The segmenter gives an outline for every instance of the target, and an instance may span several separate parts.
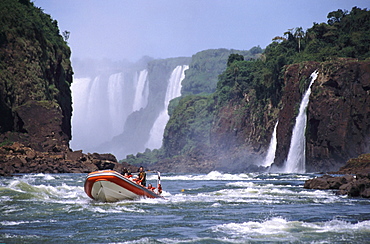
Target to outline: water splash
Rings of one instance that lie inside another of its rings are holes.
[[[309,98],[311,93],[311,87],[317,77],[318,73],[317,70],[311,74],[311,81],[309,86],[303,97],[300,107],[298,116],[297,116],[295,125],[293,129],[292,137],[289,151],[287,159],[285,163],[285,167],[284,172],[287,173],[305,173],[306,169],[305,168],[305,151],[306,143],[305,132],[306,128],[307,118],[306,110],[309,102]]]
[[[267,167],[272,166],[270,165],[274,162],[276,149],[277,145],[277,131],[278,121],[277,121],[274,128],[273,133],[271,138],[270,143],[266,157],[262,166]]]
[[[170,101],[175,98],[181,96],[181,82],[185,77],[185,71],[190,67],[187,65],[183,65],[181,66],[177,66],[173,71],[169,79],[166,94],[163,108],[153,125],[150,132],[150,137],[148,141],[144,147],[151,149],[160,148],[162,144],[162,140],[165,127],[169,119],[168,110],[168,106]]]

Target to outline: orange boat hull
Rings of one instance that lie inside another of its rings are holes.
[[[105,170],[101,171],[96,171],[89,174],[85,180],[84,189],[87,195],[91,198],[98,201],[109,202],[114,202],[122,200],[131,200],[142,197],[155,198],[162,198],[161,196],[150,190],[125,177],[117,172],[112,170]]]

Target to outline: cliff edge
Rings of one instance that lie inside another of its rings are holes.
[[[70,87],[73,73],[70,61],[71,51],[63,37],[59,33],[57,22],[53,20],[39,8],[35,7],[29,0],[3,0],[0,4],[0,137],[0,175],[10,175],[16,173],[49,173],[89,172],[95,170],[115,167],[118,163],[114,156],[86,155],[81,152],[72,152],[69,147],[69,142],[71,138],[71,126],[72,104]]]

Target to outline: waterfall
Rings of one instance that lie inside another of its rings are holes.
[[[128,94],[125,91],[126,88],[123,73],[117,73],[107,76],[98,76],[93,79],[89,78],[79,78],[74,80],[71,86],[73,103],[72,132],[71,148],[75,150],[83,149],[84,150],[95,150],[95,147],[103,142],[108,141],[123,131],[124,124],[127,117],[132,111],[132,104],[128,107],[126,104]]]
[[[148,72],[145,68],[145,70],[140,71],[137,80],[136,78],[135,87],[136,87],[135,91],[135,95],[133,105],[133,111],[137,111],[143,108],[147,105],[149,92],[149,87],[147,79]]]
[[[116,74],[110,75],[108,82],[108,99],[109,119],[111,131],[107,136],[112,137],[121,133],[124,125],[125,115],[124,117],[123,102],[122,92],[124,89],[124,84],[121,72]]]
[[[148,141],[144,147],[151,149],[160,148],[162,144],[162,140],[165,127],[169,119],[168,110],[168,106],[170,101],[175,98],[181,96],[181,82],[185,77],[185,71],[190,67],[187,65],[183,65],[181,66],[177,66],[172,72],[168,82],[165,99],[164,103],[163,108],[159,115],[155,121],[150,131],[150,136]]]
[[[267,154],[263,164],[262,165],[262,166],[267,167],[272,166],[270,165],[274,162],[276,149],[277,145],[277,131],[278,121],[277,121],[274,128],[272,136],[270,142]]]
[[[297,116],[295,125],[293,129],[290,147],[287,159],[285,163],[285,167],[284,172],[289,173],[305,173],[305,149],[306,145],[305,132],[306,128],[307,118],[306,110],[309,102],[309,98],[311,93],[311,87],[317,77],[318,73],[317,70],[311,74],[311,81],[309,86],[303,97],[302,101],[300,105],[299,112],[298,116]]]

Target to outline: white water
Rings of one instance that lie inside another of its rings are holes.
[[[307,121],[307,115],[306,110],[309,102],[309,98],[311,93],[311,87],[317,77],[318,73],[317,70],[311,74],[311,81],[309,86],[303,97],[300,107],[298,116],[297,116],[295,125],[293,129],[291,142],[289,151],[287,159],[285,163],[285,167],[284,172],[287,173],[305,173],[305,150],[306,144],[305,133]]]
[[[270,165],[274,162],[276,149],[277,145],[277,134],[276,136],[277,131],[278,121],[277,121],[274,128],[273,133],[271,138],[270,143],[266,157],[262,165],[262,166],[267,167],[272,166]]]
[[[137,111],[141,109],[146,107],[148,100],[149,91],[149,87],[147,79],[148,71],[145,69],[141,71],[140,70],[135,86],[136,87],[134,100],[133,105],[133,111]]]
[[[155,121],[152,128],[150,132],[150,137],[148,141],[144,147],[151,149],[160,148],[162,144],[162,140],[165,127],[169,119],[168,110],[168,106],[170,101],[175,98],[181,96],[181,83],[185,76],[185,71],[190,67],[187,65],[183,65],[181,66],[177,66],[172,72],[168,82],[166,94],[163,108],[159,115]]]
[[[83,185],[87,174],[29,174],[11,177],[0,177],[0,240],[4,243],[48,243],[52,241],[59,243],[240,243],[368,243],[370,236],[370,223],[369,202],[365,199],[340,196],[329,190],[312,190],[303,188],[304,181],[316,176],[315,174],[227,174],[214,171],[207,174],[182,174],[166,173],[162,174],[163,199],[153,199],[143,198],[131,201],[124,201],[113,203],[102,203],[91,200],[86,194]],[[147,172],[148,182],[156,184],[157,174]],[[99,220],[99,227],[96,223],[93,219]]]

